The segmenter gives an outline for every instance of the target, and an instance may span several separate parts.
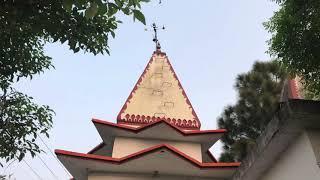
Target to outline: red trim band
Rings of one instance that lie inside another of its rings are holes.
[[[102,142],[100,143],[88,152],[88,154],[93,154],[94,153],[105,145],[105,144],[106,143]]]
[[[164,123],[166,124],[173,129],[185,136],[192,135],[209,134],[226,133],[227,131],[226,129],[208,130],[192,130],[186,131],[175,126],[168,122],[164,120],[160,120],[138,127],[131,127],[126,125],[118,124],[113,123],[97,119],[92,119],[92,122],[95,123],[109,126],[113,127],[118,128],[136,133],[140,133],[139,132],[144,130],[162,123]]]
[[[291,99],[300,99],[299,92],[298,88],[296,82],[297,84],[296,80],[292,79],[290,79],[289,82],[289,90],[290,88],[289,97]]]
[[[148,124],[157,121],[161,120],[165,120],[171,124],[182,128],[185,129],[185,128],[192,129],[199,129],[199,125],[196,120],[177,119],[173,118],[158,117],[154,116],[150,116],[130,114],[126,114],[124,119],[118,119],[117,121],[118,123],[122,123],[141,124]]]
[[[154,146],[135,153],[129,155],[121,158],[114,158],[106,156],[97,155],[91,154],[86,154],[68,151],[62,150],[55,150],[55,154],[58,155],[70,156],[78,158],[86,159],[91,160],[96,160],[110,163],[115,164],[121,164],[126,162],[143,156],[162,149],[166,149],[181,158],[200,168],[224,168],[222,169],[229,168],[236,168],[240,166],[240,162],[232,163],[202,163],[191,157],[180,151],[172,146],[166,144],[162,144],[160,145]]]

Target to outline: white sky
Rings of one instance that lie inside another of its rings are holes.
[[[213,129],[217,128],[216,120],[226,105],[234,103],[236,99],[236,94],[233,87],[237,74],[248,71],[255,60],[268,60],[269,56],[265,53],[267,46],[265,41],[269,38],[269,34],[264,30],[262,23],[272,16],[273,12],[278,7],[268,0],[212,0],[192,1],[178,0],[172,1],[162,0],[162,4],[158,5],[156,0],[144,6],[143,11],[146,16],[148,25],[154,22],[166,26],[166,30],[160,32],[159,37],[162,46],[162,50],[166,52],[196,112],[202,123],[202,129]],[[93,55],[86,53],[73,54],[65,45],[55,44],[47,44],[46,53],[53,58],[54,69],[48,71],[30,81],[20,82],[17,86],[20,90],[35,98],[36,102],[50,106],[56,113],[50,139],[44,139],[51,149],[62,149],[80,152],[86,152],[102,141],[90,119],[94,117],[115,122],[117,115],[152,54],[154,48],[151,31],[144,31],[145,27],[140,23],[133,23],[132,18],[126,18],[122,17],[123,23],[116,32],[116,38],[110,40],[111,56]],[[14,163],[4,173],[13,173],[18,180],[33,179],[38,179],[30,170],[27,165],[23,163]],[[49,152],[40,156],[59,178],[67,180],[68,176]],[[27,157],[26,162],[45,180],[55,179],[38,158],[32,159]],[[219,144],[210,149],[217,157],[221,151]],[[39,142],[42,148],[46,150],[43,144]]]

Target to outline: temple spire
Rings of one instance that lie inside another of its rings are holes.
[[[128,124],[136,127],[141,126],[144,124],[148,124],[153,123],[158,120],[164,120],[171,124],[183,129],[200,129],[201,124],[180,82],[171,65],[168,58],[164,52],[160,52],[159,48],[153,54],[147,66],[142,74],[136,84],[118,115],[117,121],[121,124]]]

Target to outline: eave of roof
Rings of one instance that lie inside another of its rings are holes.
[[[125,130],[130,131],[136,133],[138,133],[144,130],[157,125],[161,123],[165,123],[174,130],[185,136],[199,135],[204,134],[209,134],[226,133],[227,131],[226,129],[208,130],[189,130],[187,131],[179,128],[171,124],[164,120],[159,120],[152,123],[148,124],[138,127],[132,127],[125,125],[113,123],[98,119],[92,119],[92,122],[95,123],[109,126]]]
[[[172,141],[180,141],[193,143],[197,143],[201,144],[201,145],[204,150],[208,150],[226,131],[225,129],[211,130],[187,130],[179,128],[169,123],[165,120],[160,120],[143,126],[137,127],[133,127],[125,125],[113,123],[97,119],[92,119],[93,122],[102,139],[106,143],[113,141],[117,137],[137,138],[142,139]]]
[[[237,163],[202,163],[171,146],[166,144],[162,144],[160,145],[154,146],[135,153],[129,155],[121,158],[114,158],[106,156],[97,155],[91,154],[87,154],[74,152],[62,150],[55,150],[55,154],[58,156],[67,156],[85,159],[89,160],[93,160],[102,161],[108,163],[117,164],[121,164],[134,159],[138,159],[138,158],[143,156],[157,151],[161,149],[166,149],[173,153],[175,155],[200,168],[220,168],[225,169],[236,168],[240,166],[240,163],[236,162]]]
[[[105,144],[106,143],[102,142],[96,146],[87,153],[89,154],[93,154],[98,150],[102,148]]]

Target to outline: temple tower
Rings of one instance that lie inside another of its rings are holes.
[[[148,124],[161,119],[166,121],[171,124],[183,129],[200,129],[201,124],[193,108],[172,67],[166,54],[160,51],[156,51],[152,56],[144,71],[133,89],[118,116],[117,120],[119,124],[132,125],[135,127]]]
[[[208,149],[227,131],[223,129],[213,130],[200,130],[201,124],[187,96],[172,67],[166,54],[160,51],[160,45],[152,55],[150,60],[138,81],[120,111],[117,118],[117,123],[96,119],[92,120],[103,142],[98,145],[88,153],[81,153],[62,150],[56,150],[55,152],[59,159],[70,172],[76,180],[147,180],[151,179],[168,180],[188,179],[189,180],[212,180],[229,179],[240,164],[241,163],[221,163],[216,160]]]

